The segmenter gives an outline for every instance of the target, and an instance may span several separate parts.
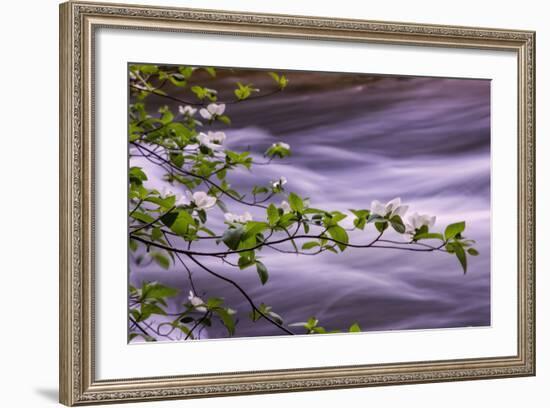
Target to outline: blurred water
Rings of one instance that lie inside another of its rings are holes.
[[[257,303],[267,303],[290,324],[315,315],[327,329],[345,329],[357,321],[364,331],[462,327],[490,325],[490,81],[420,78],[377,78],[356,76],[353,81],[343,81],[347,76],[318,74],[318,85],[292,92],[292,72],[289,91],[256,101],[227,106],[234,125],[227,131],[227,147],[237,150],[250,148],[259,161],[266,147],[279,140],[292,145],[293,158],[267,166],[256,166],[253,172],[240,171],[229,178],[233,187],[241,191],[256,184],[264,184],[283,175],[288,179],[287,190],[310,197],[312,207],[344,211],[353,208],[368,208],[373,199],[386,201],[398,196],[410,206],[409,214],[415,211],[437,215],[436,230],[452,222],[466,220],[468,237],[476,240],[481,256],[469,258],[468,274],[464,275],[455,257],[444,253],[425,253],[376,249],[349,249],[343,254],[326,253],[316,256],[300,256],[262,251],[262,257],[270,272],[269,284],[261,286],[254,267],[243,271],[210,261],[205,261],[217,271],[237,281]],[[221,296],[239,313],[238,336],[279,335],[281,331],[264,321],[252,324],[248,318],[249,306],[236,289],[190,265],[200,296]],[[173,311],[184,300],[190,286],[181,268],[163,271],[155,267],[134,267],[129,280],[137,284],[143,279],[160,281],[181,288],[182,293],[171,306]],[[263,218],[263,213],[226,201],[231,212],[251,211],[256,218]],[[351,242],[367,243],[374,233],[351,233]],[[223,328],[213,326],[203,337],[225,337]],[[222,215],[217,209],[209,212],[210,222],[221,227]],[[154,185],[162,174],[150,167]],[[140,160],[134,160],[139,166],[151,167]]]

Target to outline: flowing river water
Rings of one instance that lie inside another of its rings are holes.
[[[467,225],[466,236],[476,240],[480,256],[468,258],[468,272],[464,275],[456,257],[444,253],[429,253],[375,249],[348,249],[342,254],[325,253],[315,256],[302,256],[265,250],[261,255],[269,270],[269,282],[262,287],[254,268],[239,270],[211,260],[204,261],[212,268],[238,282],[256,302],[268,304],[289,323],[301,322],[314,315],[326,329],[345,329],[356,321],[363,331],[447,328],[490,325],[490,81],[462,79],[379,77],[361,75],[289,73],[288,90],[268,97],[226,106],[233,125],[223,130],[227,133],[226,147],[236,150],[249,149],[259,162],[265,148],[277,141],[289,142],[293,153],[291,158],[265,166],[255,166],[252,172],[240,171],[228,176],[233,188],[241,192],[284,176],[288,179],[285,189],[310,198],[312,207],[343,211],[369,207],[372,200],[386,201],[397,197],[410,206],[408,214],[416,211],[438,216],[434,229],[442,231],[448,223],[465,220]],[[281,335],[280,330],[264,321],[250,323],[248,303],[235,288],[190,265],[199,295],[223,297],[237,312],[238,322],[236,336]],[[169,307],[174,312],[186,299],[190,286],[185,272],[179,267],[163,270],[153,265],[142,267],[131,265],[130,281],[138,285],[143,279],[154,280],[180,288],[182,292]],[[160,187],[162,172],[137,157],[131,164],[144,167],[151,176],[151,186]],[[231,212],[241,214],[248,209],[256,219],[265,218],[265,211],[226,201]],[[209,211],[209,223],[220,231],[223,227],[223,214],[216,208]],[[375,231],[350,233],[350,242],[365,243],[374,237]],[[215,326],[202,332],[202,339],[226,336],[223,327]],[[259,72],[238,71],[239,79],[259,80]],[[221,78],[217,86],[225,84]]]

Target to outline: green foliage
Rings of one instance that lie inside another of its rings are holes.
[[[296,194],[294,193],[290,193],[288,199],[289,197],[289,200],[290,208],[294,211],[301,213],[304,211],[304,204],[303,199]]]
[[[402,234],[405,232],[406,228],[403,222],[403,221],[399,215],[393,215],[395,216],[391,217],[389,221],[394,230],[399,233]]]
[[[308,250],[313,248],[318,247],[320,246],[319,242],[314,241],[310,241],[308,242],[307,242],[302,245],[302,249],[304,250]]]
[[[200,86],[196,85],[191,87],[191,91],[195,94],[198,99],[201,100],[207,99],[211,101],[211,102],[215,102],[217,99],[216,93],[215,93],[210,89]]]
[[[335,240],[338,247],[342,253],[347,247],[348,242],[349,244],[349,237],[346,231],[341,227],[337,225],[332,225],[334,226],[329,227],[327,231],[330,236]]]
[[[255,88],[252,87],[252,84],[243,85],[242,83],[238,82],[237,81],[237,86],[238,88],[234,90],[234,94],[237,96],[238,100],[245,100],[249,98],[253,91],[254,92],[259,92],[259,90]]]
[[[361,328],[360,327],[357,323],[355,323],[351,325],[348,331],[351,333],[361,332]]]
[[[430,233],[427,232],[423,233],[414,235],[414,239],[416,240],[431,239],[436,239],[444,241],[444,238],[442,234],[438,233]]]
[[[258,307],[259,312],[256,310],[252,310],[252,311],[249,315],[252,321],[256,322],[262,318],[262,314],[266,315],[276,321],[277,323],[282,324],[284,323],[282,317],[278,314],[274,312],[273,311],[271,306],[266,305],[262,302]]]
[[[272,227],[276,225],[280,218],[279,212],[277,208],[274,204],[270,204],[267,209],[266,211],[269,224]]]
[[[238,247],[241,241],[241,239],[244,233],[244,230],[242,226],[238,226],[236,227],[231,227],[226,230],[223,234],[221,239],[226,245],[229,249],[233,250],[237,250]]]
[[[266,267],[262,262],[258,261],[256,261],[256,267],[258,275],[263,286],[267,283],[269,276],[268,271]]]
[[[144,180],[145,181],[148,179],[147,176],[140,167],[131,167],[129,170],[129,179],[130,183],[137,185],[142,185]]]
[[[273,158],[281,158],[281,159],[291,155],[291,149],[287,148],[285,144],[279,143],[275,143],[266,150],[264,154],[268,157]]]
[[[354,220],[354,226],[359,229],[362,230],[365,228],[370,212],[369,210],[358,210],[350,209],[350,211],[354,214],[356,218]]]
[[[154,259],[158,265],[167,270],[170,266],[170,260],[164,253],[156,251],[152,251],[150,254],[153,260]]]
[[[465,228],[465,222],[461,222],[457,223],[451,224],[446,227],[444,235],[446,240],[448,240],[454,238],[463,232]]]
[[[279,88],[279,89],[283,90],[288,84],[288,79],[282,74],[280,75],[274,72],[269,72],[269,74],[277,84]]]

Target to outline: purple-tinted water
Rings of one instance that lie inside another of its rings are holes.
[[[490,324],[490,81],[420,78],[378,78],[329,74],[316,74],[314,82],[302,83],[289,72],[290,84],[287,92],[249,102],[227,106],[234,125],[226,130],[228,148],[237,150],[250,149],[260,162],[262,153],[272,142],[283,141],[292,145],[292,159],[266,166],[255,166],[253,172],[240,171],[230,177],[232,186],[240,192],[284,175],[289,180],[286,189],[311,198],[312,207],[346,212],[349,208],[369,208],[371,200],[387,201],[397,196],[410,205],[409,214],[415,211],[438,216],[434,230],[442,230],[448,223],[465,220],[467,225],[466,236],[476,240],[480,256],[469,258],[468,274],[464,275],[455,257],[444,253],[426,253],[377,249],[348,249],[342,254],[325,253],[315,256],[300,256],[262,250],[262,260],[270,271],[269,283],[262,287],[254,268],[239,270],[214,261],[205,262],[215,270],[237,281],[257,303],[267,303],[289,323],[303,321],[314,315],[327,329],[345,329],[357,321],[364,331],[482,326]],[[280,330],[265,322],[250,323],[248,304],[236,289],[190,265],[200,296],[222,296],[238,313],[237,336],[280,335]],[[130,280],[137,285],[142,279],[158,281],[181,288],[182,293],[171,307],[175,312],[190,288],[186,275],[179,267],[166,271],[151,266],[140,269],[133,264]],[[159,186],[162,173],[142,160],[134,158],[132,164],[144,167],[152,177],[152,185]],[[220,232],[223,228],[223,216],[217,208],[209,211],[209,222]],[[264,213],[227,201],[230,211],[239,214],[248,209],[257,219],[265,218]],[[374,237],[374,232],[351,232],[350,241],[364,244]],[[224,328],[212,328],[201,337],[225,337]]]

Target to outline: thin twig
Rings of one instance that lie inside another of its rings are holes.
[[[216,277],[229,283],[235,287],[246,299],[253,310],[255,311],[265,319],[274,325],[278,327],[287,334],[294,335],[294,333],[275,321],[265,314],[261,312],[254,302],[242,287],[234,281],[213,271],[194,258],[191,254],[186,254],[189,258],[204,270],[209,273]]]

